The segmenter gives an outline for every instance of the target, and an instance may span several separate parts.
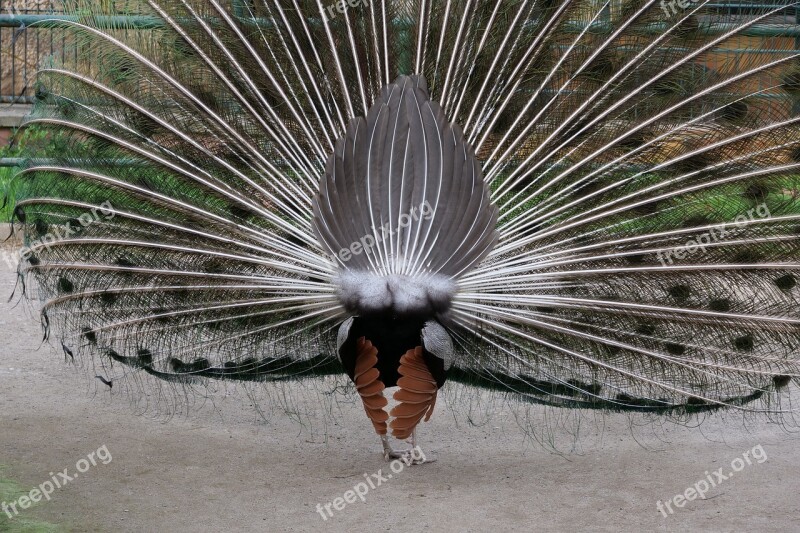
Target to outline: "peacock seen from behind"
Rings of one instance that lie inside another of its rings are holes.
[[[657,0],[608,1],[578,0],[408,0],[338,3],[334,10],[319,0],[135,0],[100,4],[71,2],[65,45],[80,61],[49,59],[38,74],[35,107],[25,126],[46,129],[54,147],[28,153],[25,167],[14,180],[15,218],[28,242],[18,270],[26,295],[41,302],[44,334],[116,388],[140,395],[145,384],[162,382],[186,386],[206,380],[286,381],[346,375],[355,386],[388,458],[399,457],[387,437],[416,440],[416,427],[434,412],[438,392],[447,380],[549,406],[653,413],[676,417],[726,408],[786,418],[789,384],[800,376],[800,260],[800,54],[775,23],[795,14],[796,2],[739,6],[735,13],[703,0],[682,7]],[[120,11],[146,22],[132,27]],[[396,406],[389,410],[387,388],[393,387]]]

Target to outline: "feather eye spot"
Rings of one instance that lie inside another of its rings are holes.
[[[624,138],[619,144],[620,147],[627,150],[634,150],[647,143],[647,139],[645,134],[641,132],[637,132],[629,135]]]
[[[591,244],[593,241],[591,236],[587,234],[581,234],[575,237],[574,238],[574,242],[578,245],[584,245]],[[540,226],[538,226],[534,229],[538,230]]]
[[[36,100],[40,101],[44,101],[49,100],[50,92],[46,85],[40,82],[36,84],[35,91],[35,96]]]
[[[644,265],[647,261],[647,257],[643,254],[634,254],[626,256],[626,261],[631,265]]]
[[[245,221],[251,217],[253,213],[249,208],[243,207],[237,204],[233,204],[229,206],[229,210],[232,216],[238,219]]]
[[[636,333],[646,336],[652,336],[655,332],[656,329],[654,324],[650,323],[643,323],[638,325],[636,329]]]
[[[191,294],[190,290],[186,288],[182,288],[178,289],[175,289],[169,292],[176,300],[181,301],[185,301],[189,299]]]
[[[125,268],[135,268],[137,265],[127,258],[123,256],[121,256],[113,263],[117,266]]]
[[[81,228],[83,228],[83,225],[78,218],[69,218],[63,225],[63,227],[67,228],[71,228],[74,230],[80,231]]]
[[[58,288],[61,293],[70,293],[74,292],[74,283],[65,277],[60,277],[58,283]]]
[[[96,334],[91,328],[84,326],[81,330],[82,334],[89,342],[93,344],[97,344],[97,338]]]
[[[49,225],[45,221],[41,219],[37,219],[34,223],[34,229],[37,235],[41,237],[47,234],[49,230]]]
[[[734,256],[733,262],[739,264],[753,264],[761,262],[764,258],[763,254],[758,251],[754,250],[742,250]]]
[[[774,280],[774,282],[778,288],[784,291],[788,291],[792,289],[797,285],[797,281],[794,275],[790,274],[787,274]]]
[[[690,297],[691,293],[691,288],[687,285],[676,285],[668,288],[668,294],[676,300],[682,301],[686,300]]]
[[[20,223],[25,224],[27,219],[27,217],[24,209],[23,208],[18,206],[14,209],[13,214],[13,215]]]
[[[661,201],[652,201],[650,202],[644,203],[635,207],[634,210],[637,214],[648,215],[656,214],[660,210],[661,206]]]
[[[779,389],[783,388],[789,385],[791,381],[791,376],[787,375],[778,375],[773,377],[773,382],[775,387]]]
[[[112,305],[119,299],[116,293],[105,291],[100,294],[100,299],[102,304],[107,306]]]
[[[728,312],[731,308],[731,304],[729,299],[715,299],[710,301],[709,307],[712,311],[719,312]]]
[[[683,224],[682,223],[683,228],[691,228],[705,226],[711,223],[710,219],[704,215],[695,215],[686,219]]]
[[[617,356],[622,350],[623,349],[618,346],[614,345],[608,345],[604,347],[609,356]]]
[[[666,350],[672,355],[680,356],[685,354],[686,350],[686,346],[676,343],[666,343]]]
[[[759,202],[763,202],[769,194],[769,190],[765,184],[759,183],[755,183],[748,186],[743,193],[744,197],[753,201]]]
[[[574,187],[571,194],[575,197],[580,197],[589,196],[602,189],[602,183],[598,180],[593,180],[586,182],[582,183]],[[525,192],[527,189],[518,186],[519,191],[515,192]]]
[[[719,115],[721,119],[731,122],[735,122],[743,120],[747,116],[749,109],[747,103],[740,101],[728,103],[721,111]]]
[[[734,339],[734,345],[737,350],[744,351],[753,351],[755,344],[754,338],[752,334],[747,334]]]

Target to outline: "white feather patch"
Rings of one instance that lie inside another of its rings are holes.
[[[444,361],[444,367],[446,371],[452,367],[454,360],[454,349],[451,337],[443,326],[435,321],[428,321],[423,329],[421,334],[424,347],[428,352]]]
[[[349,312],[360,314],[369,314],[392,313],[399,315],[434,315],[448,311],[457,290],[457,283],[451,277],[436,275],[414,277],[399,275],[382,276],[371,272],[359,271],[348,271],[340,274],[336,280],[340,300]]]
[[[343,346],[346,342],[349,336],[350,331],[354,322],[354,318],[350,316],[340,327],[337,337],[337,355],[341,361],[341,350]]]

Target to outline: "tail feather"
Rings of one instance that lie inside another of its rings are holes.
[[[396,273],[412,276],[421,272],[439,273],[455,277],[478,262],[494,244],[494,212],[483,189],[482,173],[471,149],[458,128],[447,123],[441,108],[429,100],[423,81],[418,78],[402,77],[386,88],[365,119],[355,119],[340,147],[331,158],[320,194],[315,202],[315,226],[328,251],[345,268],[370,270],[383,275]],[[360,243],[369,251],[352,255],[345,261],[338,256],[341,250],[349,250],[352,243]],[[445,237],[452,234],[460,237],[450,242]]]
[[[772,38],[753,37],[798,8],[796,4],[742,7],[740,16],[728,19],[708,0],[666,15],[658,0],[611,3],[541,0],[371,2],[331,16],[319,1],[221,3],[208,0],[127,2],[128,9],[162,21],[150,30],[135,32],[102,18],[106,4],[69,2],[82,23],[68,23],[66,46],[85,58],[76,68],[51,60],[38,75],[38,104],[26,124],[48,130],[55,149],[31,154],[16,182],[18,224],[24,225],[30,250],[21,266],[30,295],[45,300],[44,312],[63,346],[107,367],[116,389],[132,367],[163,378],[281,379],[330,373],[335,366],[332,335],[350,311],[341,300],[341,282],[348,269],[409,276],[389,281],[406,289],[404,302],[427,301],[436,310],[447,310],[457,350],[453,375],[462,381],[554,405],[677,412],[727,407],[781,411],[777,391],[800,376],[798,361],[800,249],[800,121],[797,104],[800,58],[792,37],[771,26]],[[343,263],[331,258],[385,221],[398,222],[403,210],[426,201],[434,208],[433,218]],[[439,137],[451,143],[428,162],[461,179],[422,188],[396,171],[402,162],[421,177],[429,169],[418,156]],[[363,142],[371,131],[388,138],[393,124],[381,106],[419,106],[429,112],[382,146]],[[384,288],[364,283],[357,297],[381,299]]]
[[[451,296],[437,297],[440,285],[458,277],[481,261],[496,243],[497,210],[489,201],[478,162],[459,130],[448,124],[440,107],[429,100],[424,80],[418,77],[402,77],[385,89],[366,117],[353,120],[329,161],[320,191],[313,204],[315,232],[337,266],[347,274],[338,284],[342,300],[353,313],[384,309],[399,313],[431,312],[429,301],[436,301],[433,311],[447,310]],[[364,285],[377,287],[366,293]],[[356,277],[353,284],[347,277]]]

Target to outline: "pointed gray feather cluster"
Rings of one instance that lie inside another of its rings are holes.
[[[449,123],[441,107],[430,99],[424,78],[402,76],[394,83],[385,87],[366,117],[353,119],[329,160],[314,207],[314,228],[321,242],[343,273],[338,284],[341,301],[352,313],[392,312],[400,314],[421,314],[446,311],[455,293],[455,280],[479,263],[494,247],[498,240],[496,229],[498,210],[490,201],[479,162],[459,127]]]

